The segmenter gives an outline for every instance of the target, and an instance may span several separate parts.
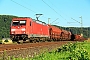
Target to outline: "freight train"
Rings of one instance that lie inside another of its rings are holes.
[[[82,38],[80,37],[82,36],[73,34],[69,31],[67,31],[65,30],[51,25],[43,23],[44,22],[38,22],[40,21],[27,17],[19,17],[17,18],[13,18],[11,23],[10,30],[10,37],[12,40],[17,42],[21,40],[25,41],[28,40],[31,42],[35,42],[46,41],[57,41],[70,40],[74,40]]]

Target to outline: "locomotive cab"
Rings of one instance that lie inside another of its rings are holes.
[[[16,41],[21,40],[26,40],[28,38],[28,34],[29,32],[27,28],[30,28],[31,24],[31,20],[27,18],[13,18],[12,21],[10,31],[10,37],[11,39]],[[30,23],[27,23],[28,22]]]
[[[12,21],[11,34],[25,34],[26,30],[26,20],[16,20]]]

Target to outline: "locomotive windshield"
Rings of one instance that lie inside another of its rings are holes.
[[[24,20],[14,20],[12,24],[13,26],[22,25],[26,25],[26,21]]]

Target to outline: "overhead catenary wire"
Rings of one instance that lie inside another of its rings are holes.
[[[50,24],[54,23],[55,21],[59,19],[58,17],[56,20],[55,20],[51,23]]]
[[[61,9],[59,9],[57,7],[57,5],[56,7],[53,3],[52,4],[50,0],[47,0],[54,6],[55,6],[55,8],[57,8],[59,10]],[[65,14],[64,12],[63,14]],[[67,16],[67,15],[66,14],[66,16]]]
[[[15,1],[11,0],[13,2],[23,7],[24,8],[25,8],[33,12],[33,13],[37,13],[31,9],[24,6]]]
[[[33,6],[29,4],[30,3],[24,2],[26,1],[24,0],[25,1],[22,0],[25,4],[28,4],[29,6]],[[47,17],[43,15],[44,18],[49,18]],[[36,9],[39,9],[35,7],[33,7]]]
[[[82,23],[73,18],[68,16],[68,15],[65,14],[66,16],[75,21],[81,24]],[[52,5],[53,5],[58,9],[54,4],[49,1]],[[64,14],[64,13],[63,12],[63,14]]]
[[[49,3],[48,5],[44,0],[42,0],[44,3],[56,13],[65,20],[68,21],[63,17],[54,9],[50,6],[49,7]]]
[[[77,22],[81,24],[82,23],[78,21],[73,18],[70,18]]]
[[[15,1],[11,0],[13,2],[21,6],[26,9],[27,9],[32,12],[36,14],[36,12],[29,8],[24,6],[19,3]],[[47,17],[43,15],[44,18],[48,18]],[[24,2],[24,3],[28,4],[25,2]]]

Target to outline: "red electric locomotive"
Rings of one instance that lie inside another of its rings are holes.
[[[35,40],[37,38],[41,39],[42,38],[47,39],[45,38],[49,38],[49,29],[48,25],[41,23],[41,24],[34,20],[35,19],[29,18],[13,18],[12,21],[10,31],[10,36],[13,41],[17,41],[21,40],[26,41],[28,39],[30,39],[30,41]]]

